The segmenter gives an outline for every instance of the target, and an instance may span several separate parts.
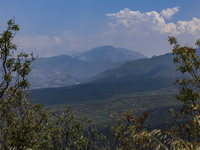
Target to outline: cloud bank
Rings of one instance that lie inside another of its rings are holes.
[[[200,19],[196,18],[192,18],[192,20],[188,21],[179,21],[176,23],[171,22],[167,23],[166,22],[164,18],[170,19],[168,18],[170,18],[179,11],[180,7],[175,7],[173,8],[169,8],[165,10],[166,9],[163,10],[159,13],[155,11],[148,12],[144,13],[142,13],[139,11],[133,11],[128,8],[126,8],[116,13],[109,13],[105,16],[112,17],[115,21],[116,19],[116,23],[110,23],[111,28],[130,28],[128,29],[139,28],[148,31],[148,30],[152,30],[161,34],[165,34],[169,35],[178,36],[183,34],[188,35],[199,35],[200,33]]]

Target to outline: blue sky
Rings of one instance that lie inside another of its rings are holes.
[[[98,46],[109,45],[126,48],[140,52],[149,57],[166,53],[171,51],[172,47],[169,45],[167,37],[171,35],[177,37],[180,42],[185,45],[194,45],[196,39],[200,38],[200,0],[118,0],[38,0],[22,0],[18,1],[14,0],[4,1],[6,0],[0,0],[0,27],[1,33],[5,28],[6,22],[15,16],[16,24],[18,24],[20,29],[15,38],[15,42],[18,46],[18,49],[33,53],[42,57],[46,57],[67,54],[74,54],[78,52],[82,52]]]

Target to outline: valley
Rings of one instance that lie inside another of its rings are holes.
[[[142,115],[140,114],[147,111],[149,112],[149,116],[145,124],[146,126],[151,127],[158,127],[160,128],[162,124],[168,125],[172,123],[172,119],[170,115],[169,110],[170,108],[174,108],[176,111],[181,105],[181,103],[176,100],[175,95],[177,91],[177,90],[170,88],[166,88],[152,91],[144,92],[140,92],[129,94],[117,95],[111,98],[102,100],[96,100],[84,102],[70,103],[66,104],[71,107],[76,116],[84,118],[85,117],[93,120],[97,127],[98,128],[105,128],[105,125],[112,124],[114,120],[112,118],[110,115],[114,113],[118,113],[119,115],[132,109],[136,110],[135,111],[135,115],[137,116]],[[54,105],[46,105],[46,109],[49,110],[59,112],[67,105],[65,104],[56,104]]]

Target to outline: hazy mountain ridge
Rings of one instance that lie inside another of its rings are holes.
[[[175,69],[175,65],[173,63],[173,54],[169,53],[168,54],[162,55],[156,57],[141,59],[129,62],[115,69],[108,70],[98,75],[90,80],[90,82],[112,82],[116,80],[119,81],[119,80],[124,81],[122,80],[127,80],[135,78],[161,78],[165,77],[169,78],[174,76],[176,73]]]
[[[175,78],[178,74],[175,70],[176,70],[176,66],[173,62],[173,54],[164,54],[166,55],[157,56],[152,58],[148,58],[132,61],[125,64],[118,68],[109,70],[95,77],[91,82],[83,84],[67,87],[53,88],[49,89],[31,90],[31,96],[34,101],[40,100],[41,103],[46,104],[57,104],[75,102],[81,102],[106,99],[113,97],[117,95],[132,93],[137,92],[142,92],[160,89],[172,86]]]
[[[115,62],[135,60],[138,59],[145,58],[147,57],[138,52],[130,50],[123,48],[115,48],[112,46],[104,46],[100,47],[97,47],[92,49],[77,56],[76,57],[80,60],[82,60],[88,62],[95,62],[108,61]]]
[[[133,52],[131,56],[131,51],[126,49],[119,49],[109,46],[105,46],[101,47],[97,47],[98,51],[97,53],[95,48],[95,53],[94,53],[93,49],[88,51],[83,54],[78,56],[79,57],[73,57],[66,55],[57,56],[48,58],[38,58],[32,66],[32,71],[30,74],[29,79],[31,83],[31,88],[52,87],[56,87],[74,85],[78,84],[85,81],[94,76],[108,69],[112,69],[120,66],[128,61],[133,60],[137,58],[141,58],[146,57],[142,55],[142,54],[134,52]],[[98,61],[94,61],[80,60],[80,57],[85,55],[86,53],[91,55],[89,57],[95,60],[100,60]],[[125,57],[125,56],[128,52],[129,56],[130,57]],[[101,57],[99,57],[99,53],[101,53]],[[103,58],[104,57],[107,59],[101,59]],[[99,59],[97,57],[102,58],[100,59]],[[122,56],[124,56],[123,60]]]

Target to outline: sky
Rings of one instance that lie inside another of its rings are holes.
[[[182,45],[194,46],[195,41],[200,38],[200,0],[22,0],[18,1],[14,0],[4,1],[6,0],[0,0],[0,33],[5,29],[7,21],[15,17],[15,23],[19,25],[20,30],[15,37],[14,42],[18,47],[19,51],[23,50],[28,53],[32,52],[40,57],[48,57],[60,55],[72,55],[86,51],[98,46],[110,45],[117,47],[125,48],[142,53],[148,57],[165,54],[172,51],[172,46],[169,45],[168,36],[175,36]]]

